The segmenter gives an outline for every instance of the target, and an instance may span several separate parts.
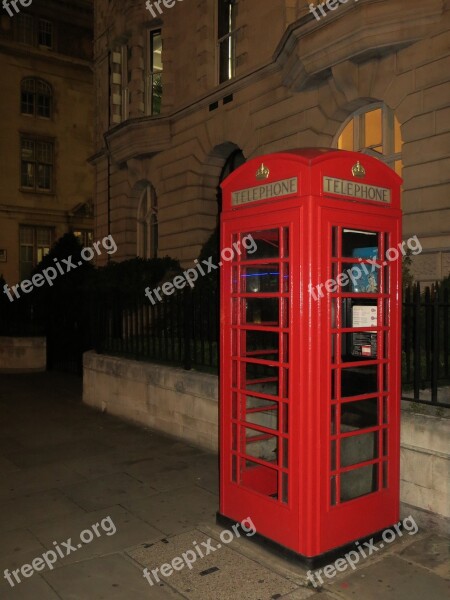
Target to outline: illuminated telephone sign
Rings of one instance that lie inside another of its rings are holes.
[[[385,261],[386,250],[401,244],[400,178],[387,166],[370,156],[338,150],[308,149],[262,156],[248,161],[223,182],[223,212],[221,216],[221,248],[239,247],[232,261],[225,262],[221,271],[220,469],[221,483],[219,521],[229,523],[251,517],[259,534],[298,556],[314,559],[330,551],[391,526],[399,517],[400,312],[401,261]],[[243,244],[245,237],[252,236],[255,244]]]

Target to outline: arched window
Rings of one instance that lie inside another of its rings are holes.
[[[247,161],[242,151],[238,148],[234,149],[226,160],[221,172],[219,179],[219,184],[217,192],[217,198],[219,213],[221,212],[222,208],[222,191],[220,185],[225,179],[229,175],[235,170]]]
[[[143,258],[156,258],[158,254],[158,210],[156,193],[153,187],[147,183],[141,194],[138,211],[137,225],[138,227],[137,236],[138,250],[137,255]]]
[[[21,113],[23,114],[46,118],[51,118],[52,114],[52,88],[48,83],[40,79],[34,78],[27,78],[22,80],[21,87]]]
[[[401,176],[402,170],[402,158],[401,154],[402,144],[400,124],[393,111],[383,103],[376,103],[365,107],[355,112],[344,124],[337,135],[334,146],[340,149],[357,151],[372,155],[386,163]]]

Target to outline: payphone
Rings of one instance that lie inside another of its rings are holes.
[[[220,474],[221,482],[219,520],[240,521],[250,515],[260,535],[302,557],[313,558],[392,525],[399,517],[400,312],[401,304],[401,263],[385,259],[387,251],[401,243],[400,179],[391,169],[373,157],[343,150],[307,149],[274,154],[252,159],[236,170],[222,184],[221,246],[228,249],[251,234],[256,246],[223,263],[221,278]]]

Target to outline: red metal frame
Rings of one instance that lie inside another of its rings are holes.
[[[392,525],[399,518],[399,452],[401,259],[382,265],[387,248],[397,248],[401,241],[400,179],[391,169],[372,157],[344,151],[313,149],[265,156],[247,162],[223,182],[224,202],[221,231],[221,247],[235,249],[233,261],[224,260],[221,276],[221,338],[220,427],[221,477],[220,514],[236,521],[251,516],[258,533],[303,556],[314,557]],[[308,290],[355,266],[375,270],[372,293],[344,287],[324,291],[315,300]],[[352,182],[355,186],[363,184],[392,190],[390,204],[324,192],[323,176]],[[255,200],[245,192],[246,203],[232,206],[232,193],[291,179],[297,178],[297,192],[291,192],[288,184],[269,187],[264,191],[283,190],[283,197]],[[377,247],[377,260],[345,253],[364,236]],[[377,325],[353,327],[354,315],[374,313]],[[244,243],[250,233],[259,248],[254,252],[245,250]],[[364,425],[352,425],[352,419],[360,419]],[[365,171],[355,168],[359,160]]]

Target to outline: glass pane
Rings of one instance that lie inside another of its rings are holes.
[[[363,496],[370,493],[375,492],[378,488],[378,465],[369,465],[359,469],[355,469],[341,474],[340,500],[343,502]]]
[[[246,374],[245,389],[269,395],[277,396],[279,392],[279,369],[276,367],[269,367],[269,366],[252,363],[245,363]]]
[[[378,398],[372,398],[369,400],[360,400],[357,402],[344,402],[341,406],[341,422],[340,429],[341,433],[347,433],[355,429],[365,429],[369,427],[376,427],[378,424]]]
[[[52,38],[53,26],[51,22],[43,19],[39,19],[38,38],[38,44],[51,48],[52,46]]]
[[[247,422],[262,426],[271,429],[278,430],[279,410],[278,403],[275,401],[262,399],[251,396],[246,396],[246,408],[247,412],[246,417]]]
[[[245,428],[246,438],[246,448],[245,453],[249,456],[277,464],[278,450],[278,438],[277,436],[265,433],[249,428]]]
[[[28,160],[33,160],[35,156],[35,144],[33,140],[23,139],[21,141],[21,155],[23,159]]]
[[[250,235],[254,242],[251,246],[248,242],[242,245],[243,249],[245,246],[250,246],[248,252],[243,253],[242,258],[244,260],[248,260],[270,258],[279,258],[280,254],[279,231],[278,229],[273,229],[271,230],[259,231],[241,234],[243,239]]]
[[[394,116],[394,134],[395,136],[394,141],[394,145],[395,153],[401,153],[402,149],[402,143],[401,128],[400,123],[397,118],[398,117]]]
[[[246,351],[245,356],[247,357],[254,356],[260,359],[267,360],[278,360],[279,354],[279,336],[276,332],[254,331],[248,331],[245,333],[246,339]]]
[[[50,116],[50,97],[45,95],[39,94],[37,97],[37,115],[41,117],[44,117],[49,118]]]
[[[241,272],[242,284],[242,291],[249,293],[279,293],[279,266],[275,264],[271,265],[263,265],[256,267],[243,267]]]
[[[377,333],[372,331],[364,331],[366,332],[361,332],[342,334],[342,340],[341,344],[342,354],[342,362],[354,362],[358,360],[373,360],[378,357],[377,350],[378,346],[377,341]],[[376,327],[376,313],[374,319],[374,324]],[[354,310],[358,308],[353,306]],[[368,309],[364,306],[364,310]]]
[[[376,258],[378,257],[379,238],[379,233],[365,230],[348,229],[343,229],[342,238],[342,257],[369,259]]]
[[[26,114],[33,115],[34,113],[34,94],[30,93],[31,92],[22,91],[21,96],[21,110],[22,114]]]
[[[37,228],[37,245],[40,246],[50,246],[51,242],[51,229],[47,228]]]
[[[395,161],[394,165],[394,169],[397,174],[402,178],[403,164],[402,160],[397,160],[399,161]]]
[[[357,396],[365,394],[372,394],[378,392],[378,372],[377,365],[370,366],[346,368],[341,371],[341,397],[346,397]]]
[[[354,119],[352,118],[341,134],[338,140],[338,148],[340,149],[354,151]]]
[[[52,168],[50,165],[44,165],[40,164],[38,167],[38,175],[37,188],[44,190],[51,190]]]
[[[342,273],[336,281],[342,284],[341,288],[343,292],[358,293],[362,294],[367,293],[374,294],[379,292],[379,273],[378,264],[360,263],[343,263],[342,268]]]
[[[367,434],[363,434],[347,437],[341,439],[341,467],[345,467],[375,459],[378,455],[378,432],[372,432]],[[355,429],[350,426],[345,426],[348,432]]]
[[[246,308],[246,323],[251,324],[255,324],[269,326],[278,326],[279,322],[279,302],[278,298],[249,298],[245,300]]]
[[[365,113],[364,117],[365,121],[365,140],[364,147],[374,147],[381,146],[383,142],[382,135],[382,109],[377,109],[372,111]]]
[[[21,169],[21,187],[34,188],[34,163],[28,163],[22,160]]]

